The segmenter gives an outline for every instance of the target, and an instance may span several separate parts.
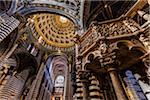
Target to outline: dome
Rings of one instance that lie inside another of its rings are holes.
[[[37,14],[31,15],[29,19],[28,20],[29,25],[30,25],[33,36],[37,39],[39,43],[48,48],[52,47],[55,48],[63,49],[64,48],[69,48],[74,46],[75,30],[75,26],[73,22],[69,19],[66,17],[60,15],[47,13],[40,13],[42,14]]]

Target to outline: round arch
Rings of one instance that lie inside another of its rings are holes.
[[[121,40],[117,42],[116,43],[117,47],[120,47],[122,45],[126,46],[126,48],[127,46],[129,50],[137,50],[142,53],[146,53],[146,49],[144,47],[136,45],[130,41],[128,40]]]
[[[14,55],[14,56],[17,62],[17,69],[16,67],[17,72],[21,72],[21,71],[30,67],[33,71],[34,72],[31,72],[35,74],[38,68],[38,64],[35,58],[33,58],[35,57],[30,54],[26,52],[19,52],[15,54]]]
[[[25,16],[27,16],[31,14],[42,13],[46,13],[57,14],[65,17],[71,20],[75,25],[80,26],[79,20],[77,18],[76,19],[74,15],[73,17],[73,15],[66,12],[62,10],[51,8],[43,6],[44,7],[40,6],[41,7],[31,5],[26,7],[25,7],[16,12],[17,13],[20,15]]]

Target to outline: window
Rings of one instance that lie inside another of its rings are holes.
[[[55,87],[64,87],[64,76],[61,75],[57,76],[57,77],[55,81]]]
[[[55,100],[60,100],[60,97],[55,97]]]

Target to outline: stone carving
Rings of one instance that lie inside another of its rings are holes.
[[[141,34],[139,38],[139,40],[143,43],[146,48],[146,49],[150,50],[150,41],[149,43],[150,39],[149,41],[149,36],[144,35],[146,34]]]
[[[107,53],[103,55],[100,59],[101,67],[108,67],[108,65],[113,64],[115,61],[116,55],[115,57],[115,52],[111,52],[113,53]]]
[[[123,23],[133,32],[134,32],[140,29],[140,26],[135,22],[131,19],[126,19],[128,20],[124,20]]]
[[[87,60],[90,60],[86,62],[89,63],[96,63],[98,61],[99,64],[100,62],[100,67],[103,68],[103,67],[107,67],[111,64],[116,63],[115,60],[116,62],[116,53],[111,49],[115,49],[113,47],[107,44],[103,41],[100,41],[100,45],[99,45],[98,49],[92,52],[88,55]],[[91,56],[92,54],[93,56],[94,57]]]
[[[119,21],[121,20],[119,20],[115,22],[113,22],[101,24],[97,22],[95,23],[97,24],[92,24],[89,29],[83,36],[82,38],[81,36],[80,52],[84,52],[87,49],[93,44],[97,41],[100,40],[107,38],[105,39],[110,39],[114,38],[112,39],[118,38],[122,36],[122,37],[126,35],[131,34],[136,31],[140,30],[140,26],[135,22],[131,19],[126,19],[124,20]]]
[[[106,43],[101,43],[101,46],[100,44],[99,49],[102,54],[106,53],[108,45],[107,47]]]
[[[79,74],[80,80],[85,81],[87,81],[89,79],[90,73],[91,72],[85,71],[79,71]]]
[[[0,21],[0,42],[4,40],[2,39],[5,39],[17,26],[18,28],[19,23],[20,23],[17,19],[12,16],[11,17],[6,14],[5,14],[1,16]]]

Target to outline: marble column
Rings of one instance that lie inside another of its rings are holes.
[[[86,80],[82,80],[83,86],[83,100],[89,100],[88,97],[88,89],[87,91],[88,85],[87,87],[88,81]]]
[[[88,86],[89,82],[88,78],[89,80],[89,75],[90,75],[88,71],[80,71],[79,73],[80,79],[83,85],[82,89],[83,87],[83,100],[91,100],[89,98],[89,94],[88,89],[89,87]]]
[[[18,82],[19,80],[21,84],[22,82],[22,86],[19,86],[21,87],[17,90],[19,90],[17,95],[16,96],[17,99],[19,99],[23,91],[22,90],[27,79],[29,75],[31,69],[26,69],[24,70],[18,74],[17,73],[16,77],[18,80]],[[19,84],[17,82],[16,86],[17,84],[17,88]]]
[[[23,72],[18,73],[10,78],[10,80],[9,80],[1,91],[0,96],[0,100],[3,99],[14,100],[18,100],[20,98],[22,90],[26,80],[27,80],[28,74],[29,76],[29,70],[31,69],[27,69],[25,70],[21,71]]]
[[[69,97],[68,95],[68,100],[73,100],[73,90],[71,77],[71,72],[72,66],[73,65],[69,64],[69,70],[68,74],[69,80],[68,78],[69,86],[69,91],[68,89],[69,95],[68,93]]]
[[[43,85],[44,83],[43,87],[44,89],[43,96],[43,100],[46,100],[47,93],[48,85],[48,81],[45,77],[44,81]]]
[[[12,54],[14,52],[18,46],[18,44],[15,44],[9,51],[5,56],[5,54],[0,57],[0,67],[3,65]]]
[[[37,82],[35,83],[37,83],[34,90],[34,94],[32,100],[36,100],[36,99],[38,95],[38,94],[41,84],[44,73],[44,67],[42,71],[39,72],[41,73],[37,75]],[[43,67],[45,65],[43,64],[40,66]]]
[[[72,100],[73,99],[72,96],[73,95],[72,91],[72,87],[70,86],[72,86],[71,81],[71,76],[70,72],[71,74],[71,69],[72,65],[70,63],[67,69],[67,73],[66,78],[67,78],[66,83],[66,95],[64,100]]]
[[[18,44],[15,44],[7,54],[5,58],[8,59],[12,54],[18,46]]]
[[[41,87],[41,88],[38,100],[42,100],[44,93],[45,84],[43,83]]]
[[[119,79],[116,68],[108,68],[108,71],[110,75],[111,79],[115,92],[117,99],[118,100],[127,100],[127,99],[124,92],[123,88],[121,84],[121,81]]]
[[[48,87],[45,87],[44,96],[43,95],[43,100],[46,100],[47,98],[48,91]]]
[[[66,69],[65,81],[64,92],[64,100],[69,100],[68,96],[69,98],[69,69],[67,65],[66,67],[67,71]]]
[[[32,86],[29,92],[28,96],[26,100],[37,100],[38,93],[41,83],[44,73],[44,65],[45,67],[44,63],[42,63],[39,70],[35,80],[33,81]]]

